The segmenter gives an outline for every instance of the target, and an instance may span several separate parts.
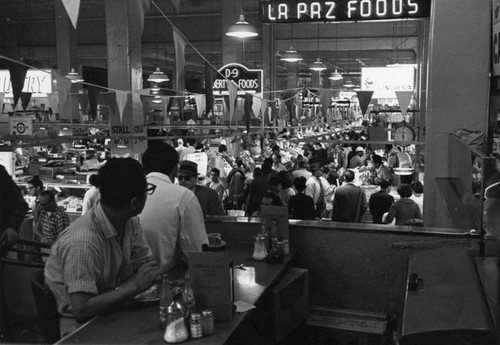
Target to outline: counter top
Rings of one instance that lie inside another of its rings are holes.
[[[82,326],[71,334],[61,339],[57,344],[156,344],[163,343],[163,333],[160,327],[158,305],[151,305],[140,308],[131,308],[127,310],[95,318]],[[253,244],[228,244],[225,250],[229,252],[235,267],[243,263],[243,269],[234,269],[234,283],[235,301],[239,300],[254,305],[268,288],[276,283],[285,272],[294,256],[294,253],[285,257],[282,263],[276,264],[270,264],[255,261],[251,258],[253,251]],[[190,339],[185,343],[194,344],[224,344],[233,332],[251,311],[243,313],[236,313],[231,321],[225,322],[215,322],[215,334],[198,339]]]

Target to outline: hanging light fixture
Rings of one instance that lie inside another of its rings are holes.
[[[246,21],[242,9],[238,20],[235,24],[231,25],[226,33],[227,36],[242,38],[254,37],[258,36],[258,33],[257,33],[255,28]]]
[[[356,85],[349,79],[347,79],[345,83],[344,82],[343,87],[350,88],[352,88]]]
[[[84,81],[83,77],[78,74],[73,67],[70,71],[66,76],[66,78],[70,79],[72,83],[79,83],[84,82]]]
[[[151,93],[157,93],[161,90],[160,89],[156,83],[154,83],[152,88],[151,86]]]
[[[160,83],[164,82],[169,81],[169,78],[161,71],[159,67],[156,67],[156,70],[149,76],[147,80],[151,82]]]
[[[343,76],[339,73],[337,68],[335,68],[335,71],[331,73],[331,76],[330,74],[329,79],[335,81],[342,80],[343,78]]]
[[[281,56],[280,60],[282,61],[294,63],[292,62],[298,62],[303,60],[302,56],[294,49],[293,44],[293,25],[290,25],[291,29],[291,44],[289,49]]]
[[[159,95],[155,95],[152,101],[152,103],[158,104],[162,103],[162,100],[160,96]]]
[[[159,83],[161,83],[169,81],[169,78],[161,71],[159,67],[157,66],[154,72],[149,76],[147,80],[150,82]],[[156,38],[155,47],[155,51],[156,61],[157,65],[158,65],[158,33],[157,22],[155,18],[155,34]]]
[[[309,69],[311,70],[320,72],[327,69],[325,64],[323,63],[319,57],[319,32],[320,34],[319,27],[319,23],[318,25],[317,39],[318,47],[318,57],[315,62],[311,65],[310,65]]]
[[[329,79],[335,81],[342,80],[343,78],[343,77],[338,71],[338,69],[335,65],[335,71],[330,74]],[[338,41],[337,30],[337,26],[335,26],[335,57],[337,57],[337,45]]]

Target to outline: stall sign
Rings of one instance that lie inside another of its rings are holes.
[[[33,133],[33,118],[29,116],[17,116],[13,117],[10,117],[10,133],[13,135],[32,135]]]
[[[412,65],[409,66],[401,65],[400,66],[390,67],[363,67],[361,71],[361,91],[374,91],[372,98],[394,98],[396,97],[394,92],[399,91],[413,91],[414,87],[416,68]]]
[[[229,95],[227,83],[233,81],[238,87],[238,94],[241,95],[247,93],[261,93],[262,91],[263,70],[257,69],[249,69],[242,65],[236,63],[232,63],[226,65],[219,70],[218,71],[217,79],[214,80],[213,87],[214,95]]]
[[[207,154],[204,152],[197,152],[193,153],[188,153],[186,156],[186,160],[194,162],[197,164],[197,169],[199,176],[207,176],[208,158]]]
[[[493,75],[498,77],[500,74],[500,0],[494,0],[492,3],[493,8],[492,13],[493,19],[493,23],[492,30],[493,28],[492,39],[492,45]]]
[[[431,0],[349,0],[319,1],[305,0],[260,0],[259,9],[261,21],[265,23],[322,22],[370,21],[398,19],[405,19],[430,18]]]
[[[8,173],[12,176],[15,176],[15,156],[13,152],[0,152],[0,165],[3,165]]]
[[[47,97],[47,93],[52,93],[52,83],[51,70],[45,70],[31,69],[27,71],[22,92],[32,93],[32,98],[39,97]],[[9,70],[0,70],[0,92],[5,93],[4,97],[13,97],[11,79]]]

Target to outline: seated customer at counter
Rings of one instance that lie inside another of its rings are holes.
[[[191,190],[173,183],[177,173],[181,182],[183,176],[177,167],[178,161],[178,154],[173,147],[165,143],[159,142],[149,146],[143,155],[142,162],[147,175],[147,181],[157,186],[155,193],[149,197],[142,212],[139,216],[145,235],[153,253],[153,259],[158,260],[162,272],[169,270],[179,263],[182,257],[186,257],[188,251],[201,251],[203,244],[208,242],[202,210],[196,196]],[[216,192],[207,187],[203,187],[208,189],[215,194],[215,202],[218,203]]]
[[[133,158],[111,158],[98,172],[102,202],[72,223],[60,236],[53,246],[45,268],[45,281],[56,299],[58,311],[61,315],[60,325],[61,337],[69,333],[91,318],[113,310],[119,304],[149,288],[159,280],[159,271],[155,262],[151,261],[151,251],[148,246],[137,216],[143,209],[148,193],[154,192],[154,186],[147,183],[142,166]]]
[[[395,225],[423,225],[422,216],[418,205],[410,198],[413,194],[410,184],[401,184],[397,191],[401,198],[393,203],[390,208],[387,216],[383,217],[383,223],[391,223],[395,218]]]

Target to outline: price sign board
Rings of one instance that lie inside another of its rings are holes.
[[[262,91],[263,70],[255,69],[249,69],[242,65],[236,63],[232,63],[226,65],[219,70],[219,73],[213,84],[213,89],[214,95],[229,95],[228,84],[231,81],[235,83],[238,87],[238,94],[251,93],[261,93]]]

